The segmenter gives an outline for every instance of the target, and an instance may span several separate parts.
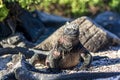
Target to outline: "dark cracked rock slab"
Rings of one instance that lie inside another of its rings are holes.
[[[87,17],[82,17],[80,18],[79,18],[75,20],[68,24],[64,25],[57,30],[50,36],[45,40],[35,47],[35,48],[44,50],[48,50],[52,49],[56,42],[60,37],[63,33],[63,31],[65,27],[70,25],[73,24],[79,24],[79,31],[80,31],[79,35],[80,35],[79,37],[80,41],[84,46],[86,48],[90,51],[93,52],[99,51],[100,50],[106,48],[111,45],[120,44],[120,39],[114,34],[106,30],[89,18]]]

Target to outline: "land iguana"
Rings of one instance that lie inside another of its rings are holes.
[[[81,60],[83,60],[83,64],[80,68],[80,69],[84,69],[90,67],[90,65],[92,61],[92,56],[86,48],[84,48],[84,46],[80,43],[79,38],[79,24],[67,24],[64,30],[64,32],[62,36],[60,37],[56,43],[56,45],[54,47],[50,52],[49,50],[49,54],[47,56],[46,60],[44,64],[48,66],[50,68],[59,68],[61,69],[66,68],[70,68],[75,66],[81,62]],[[38,64],[41,60],[40,56],[35,54],[31,59],[31,64],[34,64],[38,62]]]

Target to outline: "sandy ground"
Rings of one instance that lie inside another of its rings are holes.
[[[109,47],[109,49],[107,50],[96,53],[92,53],[93,56],[105,56],[108,58],[105,58],[98,60],[92,62],[92,68],[91,66],[92,70],[91,68],[92,71],[103,72],[120,72],[120,46],[116,46],[118,47]]]
[[[93,61],[89,71],[87,72],[120,72],[120,46],[115,46],[117,47],[109,47],[109,49],[106,49],[106,50],[95,53],[90,53],[94,56],[105,56],[108,58],[104,58],[97,60]],[[0,56],[0,72],[6,69],[7,69],[8,65],[10,68],[9,63],[11,60],[11,55],[3,55],[5,56]],[[120,78],[120,76],[115,76],[117,77],[113,77],[102,79],[96,79],[99,80],[114,80],[112,79],[119,80]],[[69,70],[68,71],[69,73],[73,73],[77,71]],[[82,72],[81,70],[80,72]]]

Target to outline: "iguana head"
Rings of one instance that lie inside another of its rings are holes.
[[[72,37],[77,36],[75,37],[79,36],[79,24],[72,23],[72,24],[67,23],[65,27],[63,35],[66,35]]]

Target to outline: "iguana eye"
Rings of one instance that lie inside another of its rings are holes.
[[[73,30],[76,31],[75,27]]]
[[[72,29],[68,28],[66,29],[69,31]]]

